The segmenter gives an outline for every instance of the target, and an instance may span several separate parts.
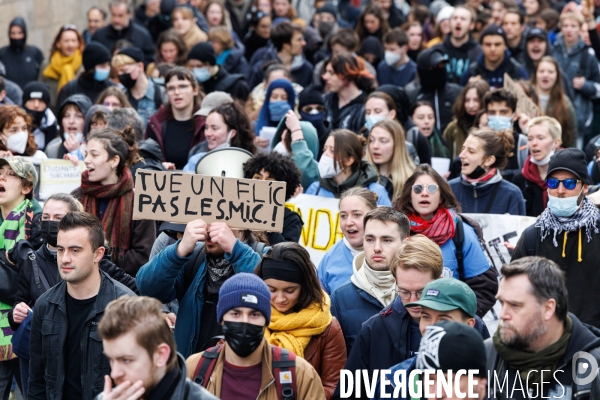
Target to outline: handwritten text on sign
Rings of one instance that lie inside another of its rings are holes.
[[[281,232],[283,228],[283,209],[285,201],[286,183],[269,181],[216,177],[182,173],[138,170],[135,190],[133,219],[147,219],[185,223],[200,218],[208,222],[225,222],[232,228]]]

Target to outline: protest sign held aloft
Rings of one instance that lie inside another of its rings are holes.
[[[138,170],[135,190],[133,219],[148,219],[184,223],[200,218],[209,223],[218,221],[227,223],[230,228],[281,232],[283,228],[283,209],[285,202],[286,182],[281,182],[208,176],[176,172],[166,172],[143,170]]]

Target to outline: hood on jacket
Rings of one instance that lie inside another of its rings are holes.
[[[14,26],[19,26],[22,30],[24,35],[23,39],[13,40],[15,39],[9,39],[10,43],[10,48],[16,52],[20,52],[24,50],[27,39],[27,28],[25,20],[21,17],[16,17],[9,23],[9,37],[10,35],[10,29]]]
[[[85,119],[83,133],[86,138],[91,129],[90,126],[92,116],[98,111],[102,111],[107,116],[109,115],[111,111],[106,106],[102,105],[92,105],[85,114]]]
[[[149,139],[144,140],[139,143],[139,147],[140,153],[143,158],[152,158],[161,161],[163,160],[163,155],[160,147],[158,143],[153,139],[149,138]]]
[[[81,112],[86,115],[92,104],[91,100],[85,95],[81,94],[75,94],[68,97],[59,107],[58,112],[59,117],[62,113],[63,109],[69,104],[73,104],[78,107]]]
[[[364,251],[362,251],[354,257],[353,262],[353,274],[354,274],[360,270],[363,265],[365,259],[365,255]]]

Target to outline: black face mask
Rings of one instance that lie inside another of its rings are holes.
[[[46,110],[42,111],[31,110],[27,108],[25,108],[26,112],[32,117],[32,124],[37,127],[41,126],[41,122],[45,115],[45,111]]]
[[[9,40],[10,44],[10,47],[15,51],[19,52],[23,51],[26,42],[25,38],[19,39],[14,39],[10,38]]]
[[[247,357],[257,349],[263,340],[264,336],[264,326],[261,326],[248,323],[243,323],[224,321],[222,332],[228,345],[236,355],[243,358]]]
[[[306,121],[311,123],[315,128],[318,131],[323,128],[324,122],[324,112],[317,114],[308,114],[302,111],[300,111],[300,115],[302,119],[302,121]]]
[[[118,75],[119,81],[126,89],[130,89],[134,87],[137,81],[137,79],[133,79],[132,80],[130,72],[126,74],[120,74]]]
[[[318,31],[321,37],[321,38],[325,39],[328,34],[334,29],[336,22],[319,22],[318,25]]]
[[[487,173],[487,171],[480,166],[477,166],[475,170],[468,175],[467,176],[468,178],[473,179],[477,179]]]
[[[57,245],[57,238],[59,221],[41,220],[41,236],[43,240],[51,246],[56,247]]]
[[[418,71],[420,82],[424,91],[433,91],[437,89],[442,89],[446,85],[447,81],[447,72],[445,66],[443,67],[438,67],[426,70],[418,69]]]

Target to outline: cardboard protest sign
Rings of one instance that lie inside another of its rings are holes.
[[[40,186],[39,197],[42,201],[46,199],[51,195],[57,193],[70,193],[81,185],[81,175],[85,167],[82,161],[75,165],[71,161],[67,160],[51,159],[46,159],[41,162],[40,171]]]
[[[541,115],[540,111],[536,104],[527,96],[521,86],[516,83],[509,75],[505,73],[504,76],[504,88],[510,91],[517,96],[517,104],[516,113],[519,114],[523,113],[532,118],[536,117]]]
[[[299,242],[309,253],[313,263],[318,266],[325,253],[336,243],[343,238],[340,227],[339,208],[339,199],[319,197],[311,195],[302,194],[289,200],[286,204],[289,209],[298,213],[301,217],[304,223]]]
[[[208,222],[226,222],[230,228],[282,232],[283,224],[286,183],[281,182],[206,176],[179,172],[167,172],[144,170],[138,170],[136,179],[133,220],[146,219],[184,223],[200,218]]]

